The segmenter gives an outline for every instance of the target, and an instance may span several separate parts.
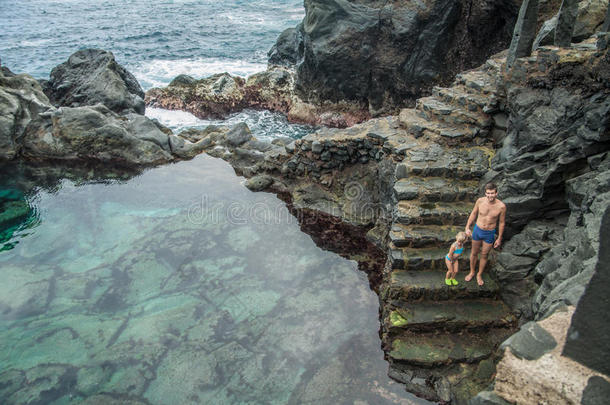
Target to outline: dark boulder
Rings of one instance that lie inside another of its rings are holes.
[[[450,81],[457,72],[479,65],[490,55],[508,46],[519,5],[513,0],[427,0],[419,2],[373,2],[357,0],[305,0],[306,17],[294,32],[284,32],[270,53],[274,64],[278,61],[297,61],[297,91],[305,100],[316,103],[327,100],[335,102],[346,100],[362,103],[373,115],[411,102],[434,84]]]
[[[132,112],[143,114],[145,109],[144,98],[144,93],[134,76],[123,67],[117,63],[112,52],[96,49],[85,49],[72,54],[67,61],[57,66],[51,71],[50,79],[46,84],[46,93],[55,106],[66,106],[70,107],[89,106],[101,103],[113,111],[120,114]]]
[[[283,31],[278,38],[275,44],[268,53],[268,63],[275,65],[284,65],[289,66],[294,65],[302,59],[304,47],[302,29],[300,25],[295,28],[289,28]]]

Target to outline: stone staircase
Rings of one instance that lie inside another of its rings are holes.
[[[482,275],[485,283],[481,288],[474,280],[465,283],[464,276],[469,272],[469,251],[465,251],[460,260],[459,285],[450,287],[443,282],[446,269],[444,257],[458,232],[463,230],[478,194],[479,179],[488,171],[493,152],[491,135],[494,130],[503,130],[495,123],[502,120],[493,116],[498,104],[495,80],[501,61],[492,59],[480,68],[459,75],[451,88],[435,88],[432,96],[419,99],[415,108],[402,110],[399,117],[400,125],[424,147],[405,149],[401,162],[397,164],[394,187],[395,205],[389,243],[387,273],[380,291],[382,304],[382,343],[390,364],[390,375],[407,385],[408,390],[434,401],[464,403],[487,385],[494,371],[493,354],[499,343],[512,334],[517,320],[499,297],[499,285],[486,274]]]

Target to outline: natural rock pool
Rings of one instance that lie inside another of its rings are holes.
[[[0,382],[2,404],[128,403],[133,404],[221,404],[348,403],[353,404],[428,403],[406,394],[402,385],[390,381],[379,340],[378,299],[357,263],[317,247],[282,202],[272,194],[249,192],[227,163],[202,155],[193,160],[151,169],[133,177],[97,179],[91,172],[50,171],[19,167],[0,167],[0,209],[5,215],[10,207],[30,206],[30,212],[0,224]]]

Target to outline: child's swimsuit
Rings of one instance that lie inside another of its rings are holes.
[[[460,247],[462,248],[456,249],[454,251],[454,255],[461,255],[463,251],[464,247]],[[451,263],[452,261],[452,260],[447,253],[446,257]]]

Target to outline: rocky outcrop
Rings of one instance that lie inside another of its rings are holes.
[[[268,60],[269,64],[274,65],[293,66],[301,60],[303,55],[303,46],[302,27],[300,25],[295,28],[288,28],[282,32],[271,49],[268,53]]]
[[[48,99],[35,79],[27,75],[14,75],[7,69],[0,72],[0,159],[12,159],[19,153],[20,147],[21,139],[27,126],[38,114],[47,110],[51,107]]]
[[[574,30],[572,36],[572,42],[577,43],[582,41],[588,38],[596,32],[600,30],[604,20],[608,6],[608,2],[604,0],[584,0],[579,2],[578,7],[578,15],[574,26]],[[557,15],[555,15],[544,22],[537,35],[532,48],[536,50],[539,46],[552,45],[555,37],[555,29],[557,25]]]
[[[342,0],[325,1],[307,0],[305,4],[306,15],[302,23],[293,31],[286,31],[270,53],[270,63],[286,63],[296,60],[298,94],[305,100],[317,104],[325,101],[338,102],[344,100],[361,103],[374,115],[413,101],[435,84],[447,82],[458,72],[482,63],[489,55],[507,47],[518,10],[518,2],[510,0],[490,0],[479,2],[468,0],[437,1],[431,0],[415,3],[407,1],[373,2]],[[287,52],[290,46],[294,47],[292,53]]]
[[[154,88],[146,92],[146,102],[148,106],[187,111],[200,118],[207,119],[211,118],[218,119],[226,118],[230,114],[247,108],[271,110],[283,113],[292,122],[339,127],[347,127],[368,119],[370,115],[357,103],[342,103],[315,105],[305,102],[294,93],[295,78],[293,69],[276,66],[265,71],[255,74],[245,79],[224,73],[197,80],[185,75],[178,76],[165,88]]]
[[[86,106],[55,108],[45,95],[40,84],[27,74],[15,75],[4,69],[0,74],[0,159],[7,160],[22,158],[32,160],[92,161],[109,163],[125,166],[144,166],[164,163],[178,159],[191,158],[202,151],[204,145],[172,134],[170,130],[125,106],[126,98],[117,97],[118,104],[106,103],[117,106],[122,105],[123,116],[115,113],[102,103]],[[98,73],[103,77],[115,71],[100,68],[88,78],[81,78],[83,84],[78,91],[87,91],[87,85],[100,80]],[[112,97],[112,91],[98,93],[93,89],[91,98],[81,99],[87,102]],[[71,57],[68,64],[77,65],[84,52],[80,51]],[[69,88],[74,83],[52,82],[59,88]],[[111,54],[100,51],[94,53],[103,61]],[[64,76],[58,75],[67,80],[76,72]],[[66,66],[54,71],[66,72]],[[66,93],[65,101],[70,99],[70,93]],[[126,77],[132,76],[120,70],[119,71]],[[112,59],[107,65],[117,64]]]
[[[112,52],[96,49],[84,49],[72,54],[67,61],[55,67],[50,74],[50,80],[44,83],[45,91],[52,103],[56,106],[76,107],[81,106],[90,106],[100,103],[116,113],[124,113],[133,112],[144,115],[144,93],[134,76],[123,67],[117,63]]]
[[[150,121],[136,113],[125,119],[113,113],[103,105],[99,104],[95,106],[74,108],[64,107],[41,114],[28,125],[24,135],[21,154],[24,158],[74,160],[78,159],[87,160],[92,159],[120,164],[140,164],[149,165],[163,163],[173,160],[167,135],[163,133]]]
[[[512,333],[518,322],[546,317],[561,308],[577,304],[596,264],[603,207],[608,206],[608,94],[607,51],[590,41],[569,49],[543,48],[531,57],[517,59],[512,70],[506,73],[504,53],[496,56],[477,69],[459,74],[451,87],[435,87],[430,97],[419,98],[414,109],[404,109],[398,116],[375,119],[343,130],[325,129],[291,143],[277,143],[264,150],[244,136],[239,146],[221,140],[207,151],[228,160],[247,178],[250,188],[288,194],[295,205],[370,227],[366,237],[387,248],[387,261],[379,287],[382,324],[381,334],[392,377],[406,384],[408,390],[433,400],[463,403],[492,382],[498,345]],[[443,283],[443,255],[458,230],[462,230],[480,186],[491,179],[499,184],[500,195],[509,208],[507,239],[502,251],[490,261],[483,288],[460,280],[460,286],[446,287]],[[555,351],[552,345],[516,347],[529,336],[540,337],[539,327],[530,324],[521,335],[505,343],[522,357],[541,358]],[[506,403],[504,393],[486,392],[471,403]],[[361,215],[365,207],[375,207],[369,216]]]
[[[539,322],[532,322],[524,326],[521,331],[503,345],[504,355],[497,367],[494,391],[486,391],[474,397],[470,404],[504,405],[508,403],[527,404],[541,403],[566,404],[601,404],[607,401],[610,383],[607,376],[596,372],[561,354],[566,344],[569,322],[575,307],[568,307]],[[591,391],[592,382],[600,388]]]

